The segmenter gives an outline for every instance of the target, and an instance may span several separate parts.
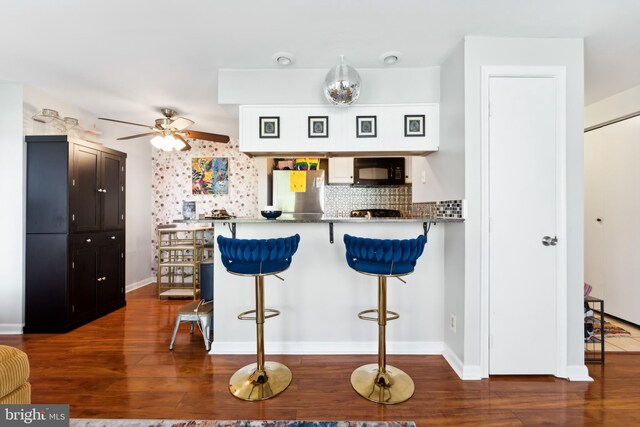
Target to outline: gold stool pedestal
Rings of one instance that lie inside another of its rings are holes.
[[[414,393],[415,388],[411,377],[403,371],[392,366],[387,365],[382,373],[378,364],[367,364],[356,369],[351,376],[351,382],[352,386],[357,393],[363,397],[371,401],[384,404],[395,404],[403,402],[409,399]]]
[[[269,399],[277,395],[286,389],[292,381],[292,374],[288,367],[280,363],[268,361],[264,363],[264,370],[257,371],[257,363],[253,363],[242,368],[235,372],[230,379],[229,388],[232,394],[239,399],[253,401]]]

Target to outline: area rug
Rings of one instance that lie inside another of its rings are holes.
[[[291,421],[275,420],[267,421],[231,420],[165,420],[143,419],[70,419],[70,427],[417,427],[413,421]]]
[[[605,337],[629,337],[632,335],[628,331],[623,328],[606,321],[605,320],[604,327]],[[594,324],[594,336],[599,338],[600,334],[600,324]]]

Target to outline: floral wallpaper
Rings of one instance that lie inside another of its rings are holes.
[[[228,144],[224,144],[198,140],[193,141],[191,150],[184,152],[173,151],[169,152],[153,149],[152,156],[152,218],[154,226],[153,241],[153,254],[157,252],[155,227],[160,224],[170,224],[176,219],[182,219],[182,201],[196,201],[196,216],[209,213],[214,209],[226,209],[229,214],[240,217],[255,216],[258,212],[258,174],[254,159],[238,151],[238,139],[232,139]],[[192,194],[192,158],[213,157],[228,158],[228,194]]]

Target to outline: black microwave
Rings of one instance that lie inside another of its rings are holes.
[[[405,182],[405,161],[404,157],[387,157],[383,158],[354,158],[354,185],[403,185]]]

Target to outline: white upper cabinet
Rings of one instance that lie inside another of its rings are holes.
[[[331,157],[328,162],[328,182],[331,184],[353,184],[354,180],[354,157]]]
[[[295,105],[277,106],[240,106],[240,151],[255,155],[284,154],[304,154],[338,156],[378,155],[382,156],[403,155],[423,155],[438,150],[439,140],[439,104],[410,104],[406,105],[361,105],[344,108],[325,106],[299,106]]]

